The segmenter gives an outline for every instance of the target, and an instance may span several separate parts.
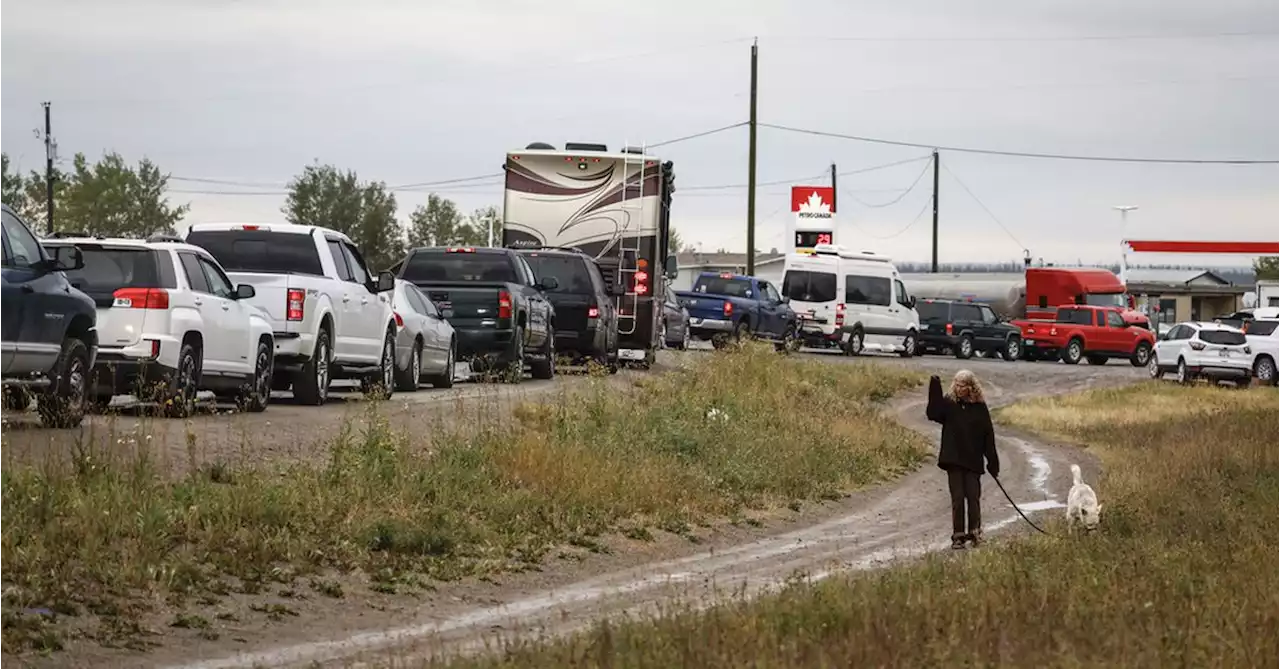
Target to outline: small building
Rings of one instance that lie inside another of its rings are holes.
[[[1170,323],[1199,320],[1207,321],[1219,316],[1230,314],[1242,308],[1243,296],[1251,287],[1235,285],[1214,273],[1206,270],[1150,269],[1138,268],[1127,270],[1125,274],[1127,292],[1136,298],[1137,308],[1147,313],[1154,323]]]
[[[1256,307],[1280,307],[1280,281],[1272,280],[1258,280],[1255,287],[1256,303]]]
[[[678,254],[679,273],[672,285],[673,289],[679,291],[691,290],[694,282],[699,275],[705,272],[728,272],[736,274],[746,274],[746,253],[711,253],[685,252]],[[766,253],[757,253],[755,260],[755,277],[770,282],[781,292],[784,262],[784,254],[774,251]]]

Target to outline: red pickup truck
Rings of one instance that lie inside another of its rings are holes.
[[[1051,359],[1055,353],[1067,364],[1077,364],[1083,359],[1094,365],[1101,365],[1113,358],[1127,358],[1135,367],[1147,366],[1155,341],[1154,333],[1141,325],[1126,321],[1122,308],[1081,305],[1063,305],[1058,308],[1054,322],[1033,321],[1022,324],[1024,350],[1031,354],[1026,357],[1033,359]]]

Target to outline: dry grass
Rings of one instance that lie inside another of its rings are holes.
[[[372,407],[361,432],[336,436],[326,466],[236,468],[225,464],[195,466],[176,481],[141,450],[132,455],[81,451],[68,463],[52,460],[41,468],[6,467],[3,473],[4,650],[58,649],[69,629],[103,643],[137,643],[139,619],[163,601],[175,611],[212,607],[233,593],[250,595],[287,583],[329,597],[360,595],[331,578],[359,570],[379,593],[419,591],[434,580],[530,568],[556,546],[599,547],[597,537],[615,531],[643,539],[654,529],[685,533],[700,523],[782,505],[835,497],[860,486],[892,477],[917,465],[925,451],[918,437],[880,414],[873,403],[919,382],[917,375],[869,365],[832,367],[780,357],[761,345],[702,357],[688,370],[647,377],[626,393],[601,379],[553,404],[521,406],[510,424],[490,425],[479,419],[470,433],[433,435],[429,451],[415,447],[409,436],[392,432]],[[215,633],[190,621],[208,617],[182,613],[173,625]],[[845,425],[834,437],[825,425]]]
[[[1065,537],[1061,523],[1052,520],[1047,528],[1061,537],[1024,536],[961,555],[936,556],[901,567],[789,588],[779,595],[752,602],[734,601],[702,611],[676,612],[645,621],[602,625],[589,634],[549,644],[513,647],[503,656],[440,662],[451,667],[741,667],[1001,666],[1022,667],[1274,667],[1277,655],[1277,396],[1273,390],[1242,391],[1143,383],[1135,387],[1032,401],[1002,411],[1002,422],[1042,430],[1086,444],[1103,458],[1107,476],[1095,485],[1104,501],[1103,530],[1092,536]]]

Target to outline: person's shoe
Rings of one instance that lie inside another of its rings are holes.
[[[982,541],[982,532],[980,529],[970,533],[967,537],[968,541],[970,541],[974,547],[979,546]]]
[[[951,548],[959,550],[965,548],[965,537],[953,537],[951,544]]]

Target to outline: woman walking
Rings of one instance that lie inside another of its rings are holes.
[[[969,541],[976,547],[981,540],[980,480],[984,467],[995,478],[999,473],[999,461],[995,446],[994,429],[981,386],[973,373],[963,369],[954,376],[949,394],[944,395],[939,376],[931,376],[926,417],[942,426],[938,466],[947,472],[952,511],[952,549],[962,549]]]

